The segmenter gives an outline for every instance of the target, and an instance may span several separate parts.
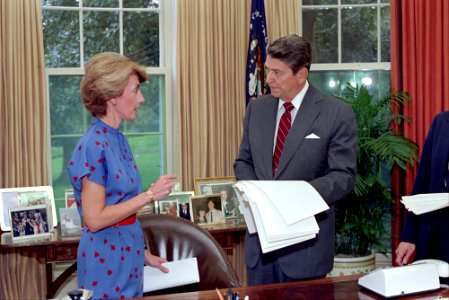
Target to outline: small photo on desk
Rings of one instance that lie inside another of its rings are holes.
[[[76,207],[71,207],[67,208],[59,208],[60,218],[61,232],[61,236],[65,237],[70,236],[77,236],[81,235],[82,231],[82,225],[81,218]]]
[[[214,224],[225,223],[225,217],[223,211],[223,207],[221,198],[221,194],[212,194],[208,195],[196,196],[191,197],[192,220],[195,224],[202,225],[207,225]]]
[[[35,205],[31,206],[10,208],[10,219],[12,235],[12,241],[14,242],[18,240],[31,239],[35,239],[44,237],[48,237],[50,235],[49,230],[47,207],[46,205]]]

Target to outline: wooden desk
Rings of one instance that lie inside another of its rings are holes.
[[[234,288],[233,292],[238,292],[241,300],[248,294],[250,300],[281,299],[281,300],[294,299],[303,299],[307,300],[312,299],[336,299],[347,300],[358,299],[369,300],[386,299],[378,295],[358,286],[357,280],[362,274],[348,276],[328,278],[308,281],[266,285]],[[218,296],[215,290],[207,291],[144,297],[138,299],[151,300],[217,300]],[[397,299],[403,300],[416,299],[440,299],[437,297],[449,297],[449,289],[440,289],[429,293],[422,293],[411,296],[403,296]],[[222,295],[228,292],[225,288],[220,290]]]
[[[0,299],[36,299],[53,298],[57,291],[64,282],[76,269],[76,260],[79,238],[63,238],[59,235],[59,231],[56,227],[55,230],[50,236],[39,240],[26,240],[14,243],[12,242],[10,232],[4,233],[0,233],[1,244],[0,245],[1,254],[0,261]],[[210,226],[206,228],[222,247],[241,280],[245,279],[244,260],[244,240],[246,229],[245,225],[230,221],[225,224]],[[53,280],[52,263],[73,262],[73,264],[57,278]]]
[[[48,237],[36,240],[25,240],[13,243],[11,239],[11,233],[1,233],[1,245],[0,270],[1,274],[0,281],[0,299],[37,299],[52,298],[58,289],[62,284],[76,269],[76,264],[74,263],[55,280],[53,280],[52,271],[52,264],[59,262],[75,262],[76,260],[79,238],[61,238],[58,230],[56,230]]]

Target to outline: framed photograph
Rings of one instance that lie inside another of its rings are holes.
[[[47,205],[32,205],[30,206],[24,206],[12,208],[9,209],[10,222],[11,226],[12,237],[12,241],[34,238],[46,237],[50,235],[49,229],[48,214]]]
[[[234,176],[228,176],[230,177],[208,178],[194,178],[194,188],[195,194],[196,196],[214,194],[221,185],[226,184],[232,184],[236,182],[236,180]]]
[[[157,213],[157,200],[146,205],[140,209],[137,213],[137,215],[153,214]]]
[[[52,186],[39,186],[35,187],[7,188],[0,189],[0,226],[2,231],[10,231],[11,227],[9,211],[14,208],[27,206],[42,205],[46,205],[47,209],[48,225],[49,231],[52,232],[57,223],[57,218],[53,190]]]
[[[62,237],[71,236],[77,236],[81,235],[82,229],[82,225],[81,218],[76,207],[71,207],[67,208],[59,208],[60,219],[61,234]]]
[[[4,245],[11,244],[12,242],[12,236],[11,232],[5,232],[1,234],[1,244]]]
[[[206,225],[223,223],[225,222],[225,218],[222,205],[221,194],[212,194],[208,195],[196,196],[191,197],[191,204],[192,216],[191,220],[196,224],[201,225]]]
[[[175,180],[173,181],[174,187],[172,191],[173,192],[181,192],[182,190],[181,186],[181,182],[179,180]]]
[[[178,201],[175,199],[171,199],[167,200],[159,200],[158,202],[159,210],[159,214],[166,214],[177,217],[178,215]]]
[[[76,209],[76,203],[73,189],[67,189],[69,190],[65,190],[65,207],[67,208],[71,207],[75,207]]]
[[[195,193],[198,195],[217,194],[221,194],[222,201],[223,207],[223,211],[226,219],[239,218],[241,214],[238,208],[238,199],[233,186],[235,183],[235,177],[227,177],[223,178],[209,178],[195,179]]]
[[[190,221],[192,216],[191,213],[190,200],[193,195],[194,197],[194,192],[192,191],[185,191],[187,192],[182,192],[172,193],[168,196],[169,198],[174,199],[178,202],[178,216],[185,219]]]
[[[158,206],[160,213],[164,213],[164,205],[166,206],[167,201],[170,202],[177,203],[177,216],[186,219],[190,221],[191,219],[190,198],[194,195],[194,191],[188,191],[184,192],[174,192],[170,193],[167,197],[158,201],[154,201],[158,204]]]

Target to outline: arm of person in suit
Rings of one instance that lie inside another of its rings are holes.
[[[244,119],[243,126],[243,134],[242,139],[240,144],[239,153],[234,163],[234,170],[235,176],[237,180],[256,180],[258,179],[255,171],[254,164],[251,152],[248,129],[249,131],[249,122],[251,114],[252,108],[251,102],[247,108]]]
[[[336,201],[342,198],[346,195],[351,192],[355,185],[355,175],[357,155],[357,134],[354,114],[352,108],[346,104],[341,103],[334,109],[335,117],[333,126],[329,129],[332,133],[328,144],[327,157],[328,168],[325,175],[310,181],[309,182],[320,194],[330,206]]]
[[[416,253],[416,249],[418,230],[418,216],[408,210],[405,217],[404,224],[401,236],[401,242],[395,251],[396,253],[396,264],[401,265],[411,263]],[[418,169],[413,188],[412,195],[428,193],[430,189],[431,167],[431,163],[434,135],[437,124],[437,118],[435,118],[432,123],[431,127],[425,141]]]

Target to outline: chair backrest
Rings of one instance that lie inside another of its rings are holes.
[[[200,278],[200,282],[196,284],[154,292],[150,293],[152,294],[187,292],[203,290],[209,290],[217,288],[225,288],[241,286],[240,280],[221,247],[207,230],[187,220],[169,215],[153,214],[139,215],[139,220],[142,226],[144,232],[146,245],[152,254],[165,258],[169,261],[179,260],[193,257],[197,257]]]

